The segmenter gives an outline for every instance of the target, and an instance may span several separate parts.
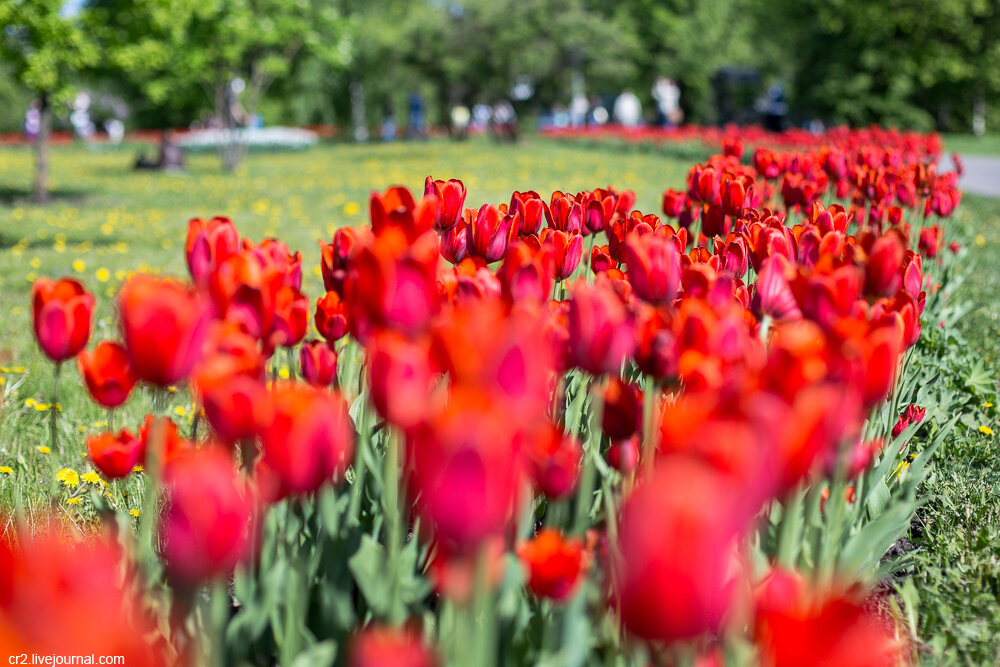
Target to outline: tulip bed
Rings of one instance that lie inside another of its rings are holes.
[[[0,632],[14,652],[121,654],[138,663],[202,662],[400,664],[901,664],[918,660],[911,589],[886,583],[908,565],[902,545],[936,450],[977,422],[973,392],[956,390],[954,349],[923,329],[951,329],[964,312],[952,298],[962,249],[946,241],[946,226],[960,199],[953,175],[936,173],[934,138],[902,134],[876,145],[866,133],[846,133],[821,145],[795,143],[744,155],[739,141],[688,171],[686,188],[663,192],[662,215],[635,211],[633,192],[612,187],[542,197],[531,190],[471,209],[463,182],[427,179],[422,197],[401,186],[371,194],[368,226],[339,228],[309,258],[275,238],[245,238],[229,218],[191,219],[183,243],[189,279],[131,274],[116,293],[114,321],[99,326],[107,338],[88,350],[97,298],[78,280],[39,278],[32,284],[32,331],[55,371],[52,391],[29,406],[47,419],[47,450],[62,451],[68,439],[85,442],[88,472],[54,471],[73,505],[87,507],[86,541],[68,544],[57,515],[6,532]],[[109,411],[105,426],[83,435],[67,427],[59,404],[75,366],[92,400]],[[325,292],[314,302],[302,292],[303,269],[318,265]],[[136,424],[121,406],[139,403],[150,414]],[[10,510],[23,516],[28,501],[15,492]],[[44,626],[33,615],[51,611]]]

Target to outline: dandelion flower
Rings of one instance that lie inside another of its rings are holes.
[[[139,517],[140,513],[138,509],[131,509],[129,512],[130,515],[134,517]]]
[[[73,505],[79,504],[82,498],[78,497],[73,497],[75,498],[70,498],[66,500],[66,504]]]
[[[104,483],[98,474],[92,471],[91,471],[83,474],[81,477],[82,480],[90,484],[99,484],[103,485]]]
[[[982,433],[989,436],[989,435],[993,435],[993,430],[989,427],[985,425],[981,425],[978,430]]]
[[[14,471],[12,467],[6,466],[0,466],[0,474],[9,475],[13,474]]]
[[[47,446],[41,445],[43,446],[38,446],[37,449],[40,453],[45,454],[49,454],[51,451],[49,447]]]
[[[56,479],[62,483],[65,487],[74,487],[78,485],[80,480],[79,474],[75,470],[68,468],[61,468],[56,475]]]
[[[86,268],[86,264],[82,259],[77,259],[72,262],[72,267],[74,271],[78,273],[82,273]]]
[[[132,471],[138,473],[142,473],[144,469],[142,465],[137,465],[133,466]]]
[[[106,267],[102,267],[97,269],[96,274],[96,278],[98,281],[103,283],[108,281],[110,278],[110,272]]]

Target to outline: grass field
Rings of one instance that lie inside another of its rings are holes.
[[[192,156],[187,171],[177,174],[133,173],[134,146],[111,152],[92,152],[78,147],[55,149],[52,158],[54,202],[45,208],[27,204],[33,155],[26,149],[0,150],[0,313],[4,321],[0,352],[3,399],[0,416],[0,465],[14,472],[0,474],[0,509],[18,505],[31,514],[44,508],[48,494],[63,500],[81,496],[80,485],[60,485],[55,472],[66,467],[82,473],[89,469],[82,456],[85,433],[106,428],[106,416],[87,400],[74,367],[63,369],[60,442],[55,452],[38,451],[46,445],[51,369],[32,340],[29,295],[31,282],[39,275],[75,275],[97,294],[99,302],[93,341],[116,336],[111,323],[113,296],[129,270],[147,270],[186,275],[183,246],[187,219],[220,214],[232,217],[241,233],[255,240],[273,234],[304,254],[304,291],[314,298],[322,294],[316,239],[328,239],[337,227],[365,222],[368,191],[399,183],[419,191],[426,175],[461,178],[469,186],[469,204],[500,200],[516,189],[534,189],[546,196],[552,189],[575,190],[610,184],[635,190],[640,210],[658,212],[661,191],[682,185],[690,161],[649,153],[575,148],[542,141],[511,147],[475,141],[463,144],[439,142],[369,146],[323,145],[306,153],[252,154],[240,174],[224,176],[214,155]],[[918,549],[910,581],[919,601],[921,639],[929,648],[929,663],[994,664],[1000,651],[1000,468],[996,437],[972,433],[942,449],[937,470],[923,492],[929,503],[918,514],[912,538]],[[1000,277],[1000,202],[967,196],[948,236],[966,246],[971,270],[958,296],[974,306],[960,329],[970,353],[984,360],[995,378],[1000,367],[1000,310],[996,298]],[[148,402],[132,400],[118,424],[135,428]],[[191,418],[188,400],[180,390],[173,406],[181,422]],[[60,511],[83,518],[93,511],[85,502],[69,506],[60,501]],[[111,502],[129,504],[137,487],[113,488]],[[949,139],[948,147],[972,154],[970,150]]]

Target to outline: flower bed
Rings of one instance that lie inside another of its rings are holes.
[[[244,144],[250,151],[303,150],[316,144],[319,136],[313,131],[301,128],[281,127],[265,127],[263,128],[242,128],[235,130],[212,129],[194,130],[181,135],[177,143],[186,150],[195,151],[214,151],[225,145],[233,143]]]
[[[33,289],[34,327],[40,347],[58,366],[73,359],[93,400],[114,411],[143,385],[157,397],[187,385],[198,419],[187,434],[162,410],[139,423],[86,439],[92,474],[111,488],[93,497],[104,521],[85,546],[71,545],[54,530],[37,530],[0,551],[11,575],[0,613],[14,652],[58,652],[60,647],[130,656],[139,662],[332,662],[336,653],[356,664],[575,664],[599,661],[666,664],[699,660],[788,664],[894,664],[915,659],[907,618],[871,589],[892,566],[881,559],[908,527],[929,461],[960,417],[958,398],[934,389],[935,368],[919,344],[923,324],[948,317],[947,289],[953,259],[941,226],[961,200],[953,174],[936,174],[934,140],[849,133],[824,145],[757,149],[744,161],[741,141],[689,171],[687,188],[663,192],[663,217],[633,210],[633,193],[608,187],[574,194],[515,192],[507,203],[468,208],[462,182],[427,180],[421,199],[399,186],[371,196],[370,227],[339,229],[317,256],[326,292],[313,304],[301,290],[303,257],[275,239],[244,240],[228,218],[189,221],[185,250],[190,280],[135,275],[116,299],[120,337],[87,350],[95,299],[78,281],[39,279]],[[114,480],[139,476],[142,498],[124,498]],[[279,377],[275,361],[294,354],[300,379]],[[28,611],[54,610],[42,633]],[[51,408],[53,449],[62,432]]]

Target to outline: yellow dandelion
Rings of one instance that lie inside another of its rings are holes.
[[[73,497],[75,498],[70,498],[66,500],[66,504],[73,505],[79,504],[81,502],[81,498],[77,497]]]
[[[980,234],[975,237],[975,242],[977,246],[982,247],[986,245],[986,241],[985,237],[981,234]]]
[[[40,453],[45,454],[50,454],[51,452],[50,448],[47,446],[42,445],[37,447],[37,449]]]
[[[281,379],[289,379],[290,375],[289,367],[283,365],[279,370],[278,374]]]
[[[65,487],[74,487],[78,485],[80,480],[79,474],[75,470],[68,468],[61,468],[56,475],[56,479],[62,483]]]
[[[181,417],[185,415],[186,411],[184,407],[185,406],[176,406],[173,411],[175,414]]]
[[[360,212],[361,208],[360,204],[352,201],[345,204],[343,209],[346,215],[350,216],[354,216]]]
[[[129,512],[130,515],[134,517],[139,517],[140,513],[138,509],[137,509],[132,508]]]
[[[82,273],[86,268],[86,263],[81,259],[77,259],[72,262],[72,267],[74,271],[78,273]]]
[[[167,391],[171,393],[175,393],[178,391],[178,387],[174,385],[171,385],[167,387]]]
[[[985,425],[981,425],[978,430],[982,433],[989,436],[993,434],[993,430],[989,427]]]
[[[14,471],[12,467],[6,466],[0,466],[0,474],[9,475],[13,474]]]
[[[132,471],[137,473],[141,473],[145,470],[144,469],[142,465],[137,465],[133,466]]]
[[[102,283],[107,282],[110,278],[111,275],[109,269],[102,267],[98,268],[95,274],[97,280]]]
[[[989,408],[994,407],[994,403],[988,401],[983,404],[984,409],[985,408]]]
[[[103,485],[104,483],[97,473],[92,471],[82,474],[81,479],[85,482],[91,484],[99,484]]]
[[[29,260],[29,266],[34,269],[39,269],[41,265],[41,261],[39,257],[34,257]]]
[[[34,398],[29,398],[25,400],[24,405],[27,407],[34,407],[34,406],[36,402]]]

